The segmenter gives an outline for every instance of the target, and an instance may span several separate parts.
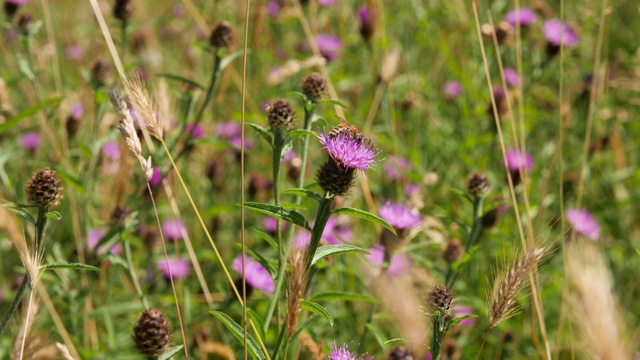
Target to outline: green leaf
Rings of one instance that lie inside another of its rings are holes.
[[[337,105],[343,108],[347,109],[348,107],[347,105],[342,102],[338,100],[330,99],[321,99],[316,102],[321,103],[325,103]]]
[[[452,270],[460,270],[464,268],[472,259],[475,253],[479,248],[479,245],[475,245],[467,251],[464,255],[462,259],[457,262],[452,264]]]
[[[270,234],[265,231],[261,229],[255,228],[251,229],[257,237],[262,239],[266,241],[273,249],[277,250],[278,246],[275,239]]]
[[[478,318],[478,315],[472,314],[467,315],[459,317],[452,318],[449,324],[449,328],[453,327],[457,325],[462,321],[466,319],[474,318]]]
[[[216,311],[210,311],[210,313],[216,317],[223,322],[223,323],[232,333],[240,342],[244,344],[244,333],[243,328],[239,325],[232,319],[224,313]],[[251,354],[254,358],[261,359],[265,359],[266,357],[264,353],[250,334],[247,334],[248,349]]]
[[[360,218],[377,223],[381,225],[390,231],[394,234],[396,234],[395,229],[388,223],[380,217],[363,210],[358,209],[354,208],[341,208],[333,211],[334,214],[344,214],[349,215]]]
[[[220,71],[224,70],[228,65],[236,59],[242,56],[243,56],[244,52],[243,50],[239,50],[225,57],[221,60],[220,67]],[[251,54],[251,50],[248,50],[247,54]]]
[[[385,337],[382,331],[378,327],[371,323],[369,323],[365,325],[365,326],[369,332],[373,335],[381,349],[385,350],[385,341],[384,339]]]
[[[302,300],[301,304],[301,308],[303,309],[314,313],[325,319],[332,327],[334,323],[333,318],[329,312],[323,307],[320,305],[316,303],[304,300]]]
[[[306,100],[306,96],[301,92],[295,91],[291,91],[287,93],[288,96],[297,97],[303,100]]]
[[[277,272],[265,257],[260,254],[253,249],[249,247],[245,247],[245,250],[247,254],[248,254],[259,262],[270,274],[273,278],[277,273]],[[240,246],[241,248],[241,244],[237,244],[239,248]]]
[[[183,349],[184,345],[179,345],[174,347],[173,347],[158,357],[158,360],[167,360],[172,358],[172,357]]]
[[[167,73],[161,73],[156,76],[158,76],[163,77],[167,79],[181,81],[188,84],[198,88],[202,90],[206,90],[206,88],[197,82],[179,75]]]
[[[17,53],[18,64],[18,68],[20,72],[24,75],[31,81],[35,80],[35,76],[32,71],[28,62],[25,58],[18,54]]]
[[[283,161],[284,158],[287,153],[292,150],[293,146],[291,137],[286,137],[286,138],[282,146],[280,154],[280,161]]]
[[[305,136],[316,136],[316,133],[310,130],[302,129],[297,129],[290,131],[289,134],[291,137],[302,138]]]
[[[2,205],[2,206],[6,208],[10,211],[15,213],[22,218],[27,221],[34,225],[36,225],[37,221],[36,220],[27,209],[27,207],[23,205],[17,204],[10,202],[8,202]]]
[[[100,269],[96,267],[90,265],[79,263],[56,262],[56,263],[41,265],[40,268],[45,271],[48,270],[58,270],[62,269],[79,270],[96,271],[100,271]]]
[[[309,300],[316,301],[359,301],[373,303],[380,303],[379,299],[370,296],[357,293],[339,292],[324,292],[313,295]]]
[[[265,339],[265,334],[263,328],[263,322],[261,318],[256,312],[251,309],[247,308],[247,313],[248,315],[254,323],[255,326],[258,331],[258,335],[260,339]]]
[[[64,97],[58,97],[43,101],[43,102],[23,111],[15,116],[5,121],[4,123],[0,124],[0,135],[4,133],[10,129],[15,126],[21,121],[26,118],[35,114],[43,108],[57,105]]]
[[[245,202],[245,208],[269,215],[277,219],[284,220],[304,228],[311,231],[309,224],[303,215],[295,211],[286,209],[284,207],[261,203],[255,202]]]
[[[57,211],[49,211],[45,213],[45,216],[50,219],[60,220],[62,219],[62,215]]]
[[[193,144],[197,144],[210,145],[214,148],[219,149],[235,149],[236,147],[226,141],[213,138],[198,138],[200,139],[191,140]]]
[[[249,126],[252,128],[265,140],[271,145],[273,141],[270,131],[265,128],[256,124],[251,123],[247,123],[245,124]]]
[[[307,189],[296,188],[292,188],[284,191],[283,194],[301,196],[313,199],[319,202],[323,199],[320,195],[315,192]]]
[[[384,342],[384,345],[392,345],[403,344],[407,342],[407,340],[406,339],[398,338],[393,338],[395,339],[391,339]]]
[[[313,265],[317,263],[320,260],[326,257],[344,253],[357,253],[370,254],[367,250],[353,245],[345,244],[339,244],[337,245],[325,245],[318,248],[315,253],[311,263]]]
[[[70,185],[75,189],[82,195],[85,195],[86,191],[84,186],[80,180],[76,177],[71,176],[71,175],[63,170],[58,170],[57,172],[59,176],[62,180],[65,186]]]

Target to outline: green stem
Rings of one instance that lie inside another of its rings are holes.
[[[332,204],[335,197],[331,194],[325,192],[324,196],[321,199],[312,231],[310,244],[305,259],[305,272],[309,275],[311,268],[313,258],[320,243],[325,226],[332,212]]]
[[[125,20],[121,22],[121,59],[124,61],[126,53],[127,45],[127,28],[128,22]]]
[[[41,258],[44,247],[44,235],[48,219],[46,218],[47,209],[43,208],[39,208],[36,224],[36,234],[34,244],[34,250],[36,254],[35,258]],[[17,291],[17,292],[0,326],[0,336],[8,324],[8,323],[15,313],[26,289],[31,280],[29,272],[27,270],[21,284]]]
[[[138,279],[134,270],[131,252],[130,242],[127,237],[127,239],[123,239],[124,245],[125,256],[129,275],[137,293],[137,294],[141,301],[145,309],[148,309],[149,307],[146,297],[139,283]]]
[[[465,245],[465,253],[467,253],[472,247],[476,245],[482,233],[482,226],[481,224],[483,212],[484,197],[475,196],[473,204],[473,221],[471,229],[468,234],[467,241]],[[452,288],[456,281],[460,271],[460,269],[454,270],[451,265],[450,265],[446,275],[445,283],[448,288]]]
[[[444,320],[444,316],[438,313],[433,315],[433,335],[431,345],[432,360],[439,360],[442,347],[442,344],[445,332]]]

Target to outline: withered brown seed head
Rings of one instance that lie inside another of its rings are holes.
[[[223,21],[218,23],[212,31],[210,37],[210,42],[211,46],[217,49],[220,48],[226,48],[230,47],[234,44],[235,40],[235,35],[234,30],[231,24],[227,21]]]
[[[454,295],[452,290],[443,285],[437,285],[429,291],[427,301],[428,306],[431,311],[438,311],[445,315],[449,314],[453,304],[454,300]]]
[[[321,74],[317,73],[311,73],[304,78],[302,82],[301,88],[304,95],[308,98],[312,100],[316,100],[321,98],[326,92],[326,88],[327,84],[325,78]]]
[[[26,186],[26,192],[29,203],[43,209],[47,209],[59,206],[59,201],[63,198],[62,191],[61,180],[55,171],[49,168],[43,168],[34,173]]]
[[[468,190],[471,195],[478,197],[483,197],[487,195],[491,189],[491,185],[488,179],[484,174],[478,173],[474,173],[469,176],[468,181]]]
[[[290,130],[295,123],[296,119],[296,114],[291,104],[288,100],[284,99],[279,99],[274,101],[268,106],[267,111],[268,121],[271,128],[273,129]]]
[[[159,356],[168,349],[171,336],[171,329],[168,320],[160,310],[154,308],[150,308],[141,314],[133,329],[134,333],[133,338],[137,348],[141,354],[148,356]]]
[[[447,243],[443,250],[442,255],[443,259],[449,264],[455,263],[461,259],[464,252],[464,248],[462,244],[459,239],[454,239]]]

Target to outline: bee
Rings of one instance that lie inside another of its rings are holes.
[[[335,138],[342,134],[349,132],[350,136],[354,138],[361,136],[360,130],[356,126],[352,125],[344,119],[336,115],[340,122],[338,125],[334,126],[328,134],[328,137]]]

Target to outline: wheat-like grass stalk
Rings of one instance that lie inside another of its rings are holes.
[[[532,272],[536,268],[539,261],[545,254],[548,248],[544,247],[528,251],[525,255],[512,265],[506,268],[506,271],[498,275],[494,282],[493,289],[489,301],[489,329],[491,329],[501,322],[507,319],[515,314],[517,310],[515,306],[516,300],[516,295],[520,292],[524,285],[526,280]]]
[[[125,88],[132,106],[144,119],[145,125],[150,135],[158,140],[162,140],[163,136],[163,128],[161,127],[156,115],[156,111],[154,109],[154,105],[140,77],[136,75],[128,79],[124,79],[123,82]]]
[[[613,285],[610,273],[603,256],[596,245],[575,242],[567,246],[568,254],[566,264],[566,271],[567,277],[572,286],[569,291],[568,302],[581,337],[580,348],[590,353],[594,358],[607,360],[618,359],[632,359],[631,354],[624,339],[625,329],[612,289]]]
[[[291,271],[289,275],[289,279],[287,297],[287,318],[286,325],[287,337],[291,337],[294,333],[298,323],[301,310],[300,305],[303,298],[307,276],[304,263],[306,248],[300,249],[292,246],[289,258],[289,262],[291,266]]]

